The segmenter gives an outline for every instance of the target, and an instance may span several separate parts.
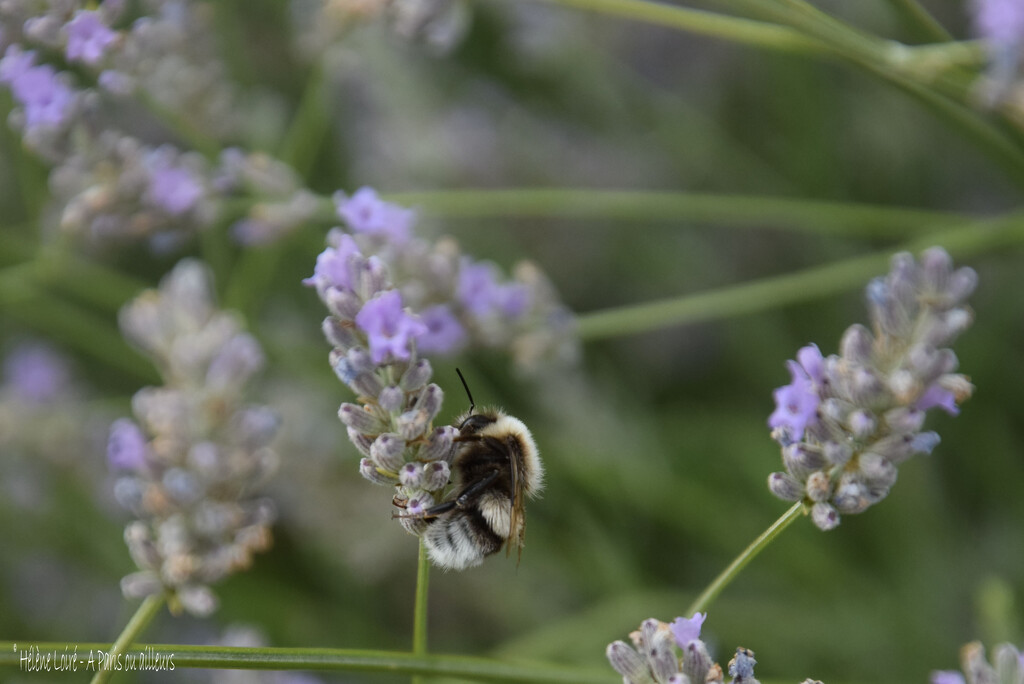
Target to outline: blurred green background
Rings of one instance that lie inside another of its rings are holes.
[[[1021,193],[989,158],[903,93],[848,65],[786,56],[618,19],[527,2],[475,2],[451,11],[465,12],[465,34],[446,49],[399,36],[382,18],[352,26],[313,60],[296,51],[285,2],[234,0],[217,7],[225,60],[253,103],[251,124],[236,143],[274,150],[312,75],[322,68],[328,84],[324,135],[311,156],[306,182],[320,193],[369,185],[384,193],[505,187],[639,189],[848,201],[993,216],[1018,207]],[[788,507],[768,493],[765,477],[782,463],[765,425],[773,388],[789,381],[782,362],[810,341],[832,354],[846,325],[867,321],[860,288],[751,315],[584,343],[580,366],[523,377],[498,353],[474,353],[435,362],[435,379],[447,392],[445,420],[466,409],[453,368],[461,366],[479,404],[499,404],[531,426],[549,471],[546,493],[529,507],[529,536],[520,565],[499,555],[477,570],[431,576],[430,646],[433,651],[603,666],[605,646],[652,616],[669,622],[735,555]],[[928,419],[943,441],[933,454],[907,462],[889,499],[824,534],[802,519],[755,561],[711,608],[703,634],[724,664],[737,644],[756,651],[762,681],[925,682],[930,670],[956,668],[958,647],[970,639],[1022,642],[1020,607],[1024,594],[1024,304],[1019,247],[969,258],[980,277],[975,324],[955,349],[978,390],[959,416]],[[271,490],[281,509],[274,549],[217,588],[223,607],[208,621],[162,615],[143,637],[149,643],[213,643],[235,623],[256,626],[271,645],[407,649],[410,643],[417,543],[390,520],[390,496],[358,476],[357,457],[334,413],[351,396],[328,369],[320,301],[298,281],[311,272],[327,225],[311,225],[265,248],[239,249],[221,232],[176,254],[155,256],[138,246],[90,253],[89,258],[151,286],[186,252],[209,258],[228,304],[240,305],[271,359],[258,396],[284,414],[280,474]],[[15,293],[26,254],[6,251],[0,350],[27,340],[48,340],[71,356],[78,389],[59,410],[33,413],[5,398],[0,408],[0,637],[21,642],[112,640],[136,607],[121,598],[117,580],[134,569],[120,536],[128,517],[113,501],[103,453],[106,425],[127,411],[130,394],[155,377],[96,357],[70,309],[116,334],[116,307],[81,300],[71,274],[54,274]],[[904,233],[820,232],[766,218],[741,224],[658,218],[459,217],[423,201],[420,226],[427,234],[453,234],[469,254],[510,267],[521,258],[537,262],[577,314],[720,287],[899,247]],[[46,170],[4,126],[0,131],[0,230],[21,245],[47,242]],[[887,2],[821,3],[867,31],[900,39],[908,37]],[[956,36],[969,36],[964,2],[926,2]],[[177,671],[146,681],[185,681],[202,676]],[[338,675],[329,681],[390,681],[384,676]]]

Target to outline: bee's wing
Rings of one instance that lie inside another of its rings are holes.
[[[510,516],[510,533],[506,551],[507,555],[510,554],[512,546],[515,545],[520,556],[525,536],[525,499],[524,492],[525,488],[526,474],[522,465],[524,456],[521,451],[518,440],[510,439],[507,443],[507,454],[509,459],[513,489]]]

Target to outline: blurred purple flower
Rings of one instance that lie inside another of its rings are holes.
[[[466,331],[447,305],[437,305],[423,310],[420,315],[422,321],[426,328],[425,332],[417,337],[418,350],[427,354],[432,353],[447,354],[459,349],[465,342],[467,338]]]
[[[699,639],[702,626],[707,617],[707,613],[702,613],[696,612],[692,617],[688,619],[681,617],[676,618],[671,624],[671,630],[679,647],[685,649],[689,642]]]
[[[403,308],[400,293],[396,290],[389,290],[379,294],[364,304],[355,319],[358,326],[368,334],[371,357],[374,363],[381,364],[389,354],[398,360],[408,360],[411,355],[411,344],[413,339],[427,332],[427,327],[421,321],[405,312]]]
[[[471,314],[478,316],[486,316],[497,313],[514,318],[524,313],[529,302],[529,294],[525,286],[519,283],[498,284],[493,266],[487,263],[473,263],[469,259],[465,259],[460,270],[457,291],[458,299]]]
[[[138,425],[133,420],[122,418],[115,421],[111,426],[107,448],[108,463],[116,470],[142,471],[146,464],[147,442],[145,437]]]
[[[930,678],[930,684],[965,684],[965,678],[960,672],[954,671],[932,671]]]
[[[359,249],[352,237],[344,233],[340,238],[338,247],[328,247],[318,255],[313,276],[307,278],[302,281],[306,286],[316,286],[318,281],[325,281],[327,285],[349,290],[354,289],[355,283],[351,266],[352,258],[361,256]]]
[[[941,387],[936,383],[929,386],[918,400],[914,406],[917,410],[925,411],[934,407],[940,407],[949,414],[955,416],[959,414],[961,410],[957,407],[954,393]]]
[[[405,242],[410,238],[415,215],[415,211],[381,200],[374,189],[367,187],[362,187],[349,197],[340,192],[334,196],[338,214],[354,232],[382,235],[397,243]]]
[[[68,366],[64,357],[47,345],[34,343],[20,345],[6,357],[4,364],[4,372],[5,380],[11,387],[16,395],[23,400],[35,403],[46,403],[56,400],[68,388],[70,377]]]
[[[56,127],[65,122],[75,101],[75,92],[62,81],[53,67],[49,65],[34,65],[35,53],[22,51],[15,46],[11,46],[0,63],[0,82],[8,84],[14,97],[24,110],[26,128],[30,130],[39,126]]]
[[[181,215],[194,208],[204,194],[204,189],[196,175],[188,168],[174,164],[166,159],[159,159],[153,162],[149,171],[149,185],[147,193],[148,198],[154,205],[172,215]]]
[[[81,61],[91,66],[97,64],[103,57],[106,50],[117,38],[118,34],[107,26],[102,20],[98,12],[85,10],[79,10],[65,28],[67,35],[66,55],[68,59]]]
[[[820,399],[815,389],[815,376],[820,382],[823,365],[820,353],[815,345],[810,345],[799,350],[797,356],[802,362],[787,361],[787,367],[791,373],[792,383],[776,389],[773,394],[776,404],[776,410],[769,416],[768,425],[772,428],[787,427],[791,440],[801,439],[807,426],[816,423],[816,414]]]
[[[1024,4],[1019,0],[974,0],[972,4],[974,23],[978,35],[982,38],[1001,46],[1012,45],[1019,46],[1024,43]]]

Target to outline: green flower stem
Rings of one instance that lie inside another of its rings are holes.
[[[676,325],[705,321],[764,311],[787,304],[826,297],[861,286],[871,277],[885,270],[893,251],[887,250],[830,264],[701,293],[582,314],[577,318],[578,334],[585,341],[638,333]],[[902,248],[915,252],[933,245],[943,246],[955,257],[965,257],[1024,242],[1024,213],[1016,213],[1000,220],[971,222],[956,229],[932,233],[904,244]]]
[[[412,652],[414,656],[426,656],[428,651],[427,645],[428,611],[429,577],[430,564],[425,544],[421,537],[419,546],[417,572],[417,580],[414,610]],[[424,680],[417,676],[412,679],[414,684],[418,684]]]
[[[433,654],[424,657],[404,652],[311,648],[250,648],[169,644],[138,644],[123,651],[126,656],[169,657],[176,668],[268,670],[318,670],[454,677],[483,682],[499,682],[549,684],[618,684],[622,678],[608,669],[579,668],[547,664],[517,663],[477,657]],[[64,642],[8,642],[0,642],[0,667],[17,668],[21,666],[19,652],[37,648],[41,654],[62,653],[69,644]],[[87,659],[90,650],[108,652],[112,646],[102,643],[76,643],[78,655]]]
[[[690,616],[697,612],[706,612],[707,608],[714,600],[745,567],[756,556],[797,519],[805,514],[803,503],[797,502],[755,540],[707,587],[687,609],[684,614]]]
[[[917,0],[889,0],[893,8],[904,23],[918,36],[925,41],[934,42],[942,42],[954,40],[952,36]]]
[[[972,217],[956,213],[849,203],[818,201],[780,197],[624,190],[514,188],[491,190],[449,190],[391,193],[384,196],[387,200],[422,209],[426,214],[448,218],[536,217],[628,221],[697,221],[701,223],[804,230],[811,232],[884,238],[909,237],[927,230],[962,225]]]
[[[118,655],[124,653],[138,638],[151,622],[164,605],[166,601],[166,593],[161,593],[149,596],[144,600],[108,652],[109,658],[112,662],[116,662]],[[108,667],[108,669],[99,669],[91,680],[91,684],[102,684],[108,681],[115,670]]]
[[[592,11],[728,40],[753,46],[801,54],[827,54],[831,51],[827,45],[806,37],[792,29],[774,24],[642,0],[546,0],[550,2],[579,9]]]

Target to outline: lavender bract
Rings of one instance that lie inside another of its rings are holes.
[[[271,501],[254,494],[276,469],[277,457],[269,446],[277,429],[277,418],[267,407],[245,404],[242,397],[247,383],[263,365],[262,351],[233,314],[215,308],[209,271],[198,261],[184,260],[162,282],[159,290],[145,291],[120,312],[123,334],[157,364],[166,385],[141,389],[132,399],[134,419],[121,419],[112,424],[108,446],[108,463],[119,474],[114,493],[122,505],[139,517],[126,527],[125,540],[140,571],[122,579],[124,595],[136,598],[161,591],[171,592],[171,602],[196,615],[207,615],[216,608],[216,598],[208,586],[251,564],[253,554],[269,547],[275,510]]]
[[[931,684],[980,684],[1001,683],[1018,684],[1024,680],[1024,654],[1009,643],[998,645],[993,651],[994,665],[987,661],[983,645],[979,642],[971,642],[961,648],[960,657],[963,673],[955,671],[932,671],[930,679]]]
[[[938,407],[955,416],[959,411],[957,404],[970,397],[973,387],[965,376],[956,372],[958,360],[948,345],[972,323],[972,313],[964,303],[975,287],[977,276],[970,268],[953,269],[949,255],[939,247],[924,252],[919,263],[907,252],[895,255],[889,276],[872,281],[866,290],[874,332],[860,325],[851,326],[843,336],[840,355],[823,356],[814,344],[800,349],[796,361],[787,362],[793,382],[775,391],[776,410],[768,417],[773,437],[781,446],[786,471],[771,474],[768,486],[775,495],[790,501],[803,501],[810,509],[813,522],[823,530],[838,526],[841,514],[859,513],[885,498],[897,478],[897,465],[918,453],[930,453],[940,440],[936,432],[921,432],[926,410]]]

